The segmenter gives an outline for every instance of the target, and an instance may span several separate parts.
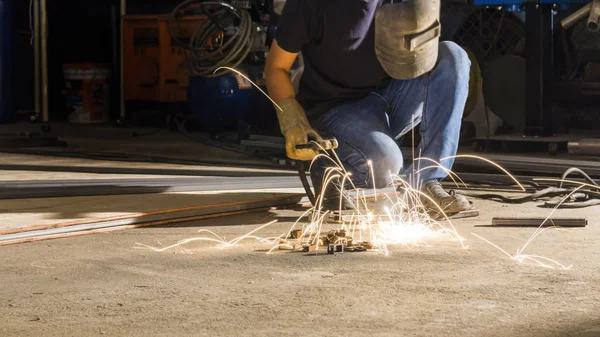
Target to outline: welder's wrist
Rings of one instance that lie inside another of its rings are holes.
[[[309,129],[311,128],[304,109],[298,101],[294,98],[289,98],[277,103],[282,110],[276,109],[281,131],[284,136],[291,130],[299,128],[305,129]]]

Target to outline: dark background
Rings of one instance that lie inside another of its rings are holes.
[[[50,121],[64,121],[68,117],[64,107],[64,99],[61,92],[64,83],[62,68],[65,63],[77,62],[105,63],[112,64],[116,72],[111,83],[113,91],[111,97],[112,105],[110,109],[113,115],[118,115],[119,103],[118,76],[119,64],[113,64],[113,57],[119,58],[119,41],[113,41],[113,20],[118,20],[120,2],[116,0],[47,0],[48,31],[48,61]],[[29,1],[19,0],[14,2],[15,18],[15,71],[14,84],[15,106],[21,118],[34,110],[34,69],[33,48],[30,43],[31,35],[29,12]],[[127,0],[127,14],[162,14],[171,12],[180,0],[157,0],[151,1]],[[117,40],[120,34],[120,26],[117,26]]]

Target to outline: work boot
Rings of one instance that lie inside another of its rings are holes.
[[[340,198],[341,200],[341,210],[344,211],[351,210],[358,211],[363,214],[368,212],[377,215],[382,215],[386,214],[386,207],[390,208],[394,206],[394,203],[387,197],[380,195],[376,198],[368,195],[360,198],[357,201],[355,194],[348,190],[344,190],[343,196],[340,194],[339,185],[339,181],[328,184],[324,192],[322,190],[321,182],[312,177],[311,177],[315,191],[318,193],[323,193],[323,202],[321,204],[321,211],[324,212],[328,211],[332,212],[336,212],[340,210]],[[314,196],[318,197],[319,195]]]
[[[383,194],[380,194],[376,197],[372,195],[367,195],[356,198],[355,194],[349,195],[349,191],[344,191],[344,196],[340,196],[339,191],[333,195],[328,193],[327,193],[322,205],[322,211],[336,212],[340,210],[340,197],[341,199],[341,210],[355,212],[364,215],[368,213],[378,216],[383,216],[387,215],[388,211],[393,209],[396,205],[396,198],[395,193],[390,198]]]
[[[432,179],[424,182],[421,188],[421,192],[431,198],[439,207],[439,208],[435,205],[427,198],[423,196],[421,198],[423,205],[431,211],[438,212],[440,207],[447,216],[471,209],[471,203],[464,196],[455,194],[451,195],[445,191],[439,181],[435,179]]]

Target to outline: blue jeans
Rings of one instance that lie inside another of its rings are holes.
[[[372,93],[358,101],[335,107],[311,122],[314,128],[324,135],[337,138],[339,146],[336,151],[346,170],[352,173],[352,183],[358,188],[373,188],[373,180],[377,188],[389,187],[393,181],[392,175],[409,175],[408,180],[414,185],[419,181],[434,179],[443,180],[449,173],[440,167],[422,170],[416,177],[412,177],[413,164],[403,169],[403,156],[397,141],[420,123],[421,143],[415,147],[415,157],[429,158],[439,163],[441,159],[455,155],[457,151],[464,108],[467,99],[471,63],[465,51],[454,42],[440,42],[437,64],[432,71],[415,79],[407,80],[392,80],[380,93]],[[318,159],[313,165],[311,172],[312,183],[321,183],[325,168],[333,165],[330,160]],[[427,160],[412,161],[416,168],[424,168],[435,164]],[[448,170],[452,168],[454,160],[448,159],[441,162],[442,166]],[[369,159],[372,163],[372,171],[368,164]]]

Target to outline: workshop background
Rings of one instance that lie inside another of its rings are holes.
[[[441,1],[442,40],[455,41],[468,52],[472,64],[468,100],[464,111],[459,154],[453,169],[459,179],[446,179],[443,186],[470,197],[478,212],[440,221],[451,224],[465,241],[435,237],[425,243],[396,245],[387,255],[350,245],[324,247],[320,253],[307,246],[299,255],[277,246],[290,244],[311,220],[312,192],[306,165],[287,158],[274,107],[265,95],[264,66],[285,0],[208,1],[192,0],[0,0],[0,266],[0,336],[11,336],[286,335],[299,334],[358,336],[600,336],[600,184],[600,0],[493,0]],[[419,140],[418,130],[400,141],[406,165],[413,160],[412,146]],[[322,230],[340,236],[341,214],[325,219]],[[304,67],[301,56],[292,69],[293,84],[297,86]],[[232,67],[245,76],[226,70],[214,71],[221,66]],[[262,240],[249,240],[245,235],[258,234]]]

